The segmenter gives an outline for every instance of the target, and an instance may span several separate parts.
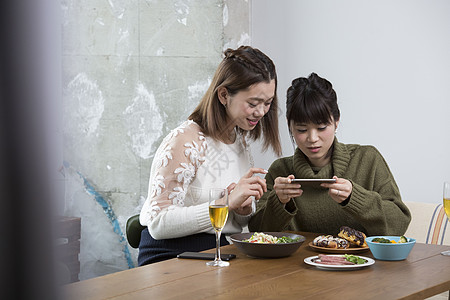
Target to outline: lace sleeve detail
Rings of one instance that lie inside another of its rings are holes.
[[[142,212],[149,215],[140,217],[146,221],[140,223],[147,223],[152,221],[162,211],[176,206],[183,207],[187,189],[194,178],[198,169],[205,160],[205,152],[207,148],[207,143],[205,138],[198,125],[192,121],[187,121],[170,133],[163,141],[155,155],[151,170],[148,198],[146,202],[147,208]]]

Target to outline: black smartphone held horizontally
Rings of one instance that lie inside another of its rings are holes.
[[[320,184],[325,183],[335,183],[336,181],[337,180],[333,178],[331,179],[293,179],[292,178],[291,183],[298,183],[302,186],[320,186]]]
[[[215,258],[215,253],[210,253],[190,252],[184,252],[176,256],[179,258],[190,259],[214,260]],[[221,259],[224,261],[228,261],[236,257],[236,255],[234,254],[221,254]]]

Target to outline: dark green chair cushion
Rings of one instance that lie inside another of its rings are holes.
[[[126,234],[128,243],[134,248],[138,248],[139,246],[140,241],[141,237],[141,231],[145,229],[147,227],[142,225],[141,225],[139,221],[139,214],[131,217],[127,220],[126,227]]]

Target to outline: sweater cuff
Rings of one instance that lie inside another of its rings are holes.
[[[247,225],[248,223],[248,222],[253,214],[254,213],[251,213],[247,215],[241,215],[237,213],[234,212],[234,217],[235,221],[243,227]]]
[[[276,217],[277,216],[281,218],[279,219],[285,219],[286,216],[289,219],[293,217],[297,212],[297,208],[292,198],[288,203],[285,204],[281,203],[276,194],[273,190],[269,196],[270,209]]]
[[[195,214],[197,219],[198,225],[201,230],[208,228],[212,226],[211,223],[209,215],[209,204],[210,203],[206,202],[195,206]]]
[[[289,203],[288,201],[285,205],[284,203],[283,205],[286,211],[288,211],[290,214],[295,215],[295,214],[297,210],[297,208],[294,201],[294,198],[290,198]]]
[[[363,208],[367,197],[366,190],[359,185],[352,182],[353,187],[352,192],[350,198],[351,201],[348,201],[348,202],[343,208],[347,209],[351,211],[356,214],[358,214]]]
[[[351,195],[349,195],[349,197],[340,203],[339,204],[339,205],[344,206],[345,206],[349,203]]]

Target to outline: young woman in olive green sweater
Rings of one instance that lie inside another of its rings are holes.
[[[257,211],[248,224],[250,231],[275,231],[294,230],[336,235],[344,225],[363,232],[367,235],[403,235],[407,229],[411,219],[410,211],[402,201],[396,182],[385,160],[375,147],[340,143],[335,136],[340,117],[336,94],[329,81],[313,73],[307,78],[300,77],[294,80],[287,92],[287,119],[290,132],[297,145],[294,155],[276,160],[271,166],[266,177],[267,191],[257,204]],[[305,186],[290,181],[295,178],[336,178],[336,183],[324,183],[319,186]]]

